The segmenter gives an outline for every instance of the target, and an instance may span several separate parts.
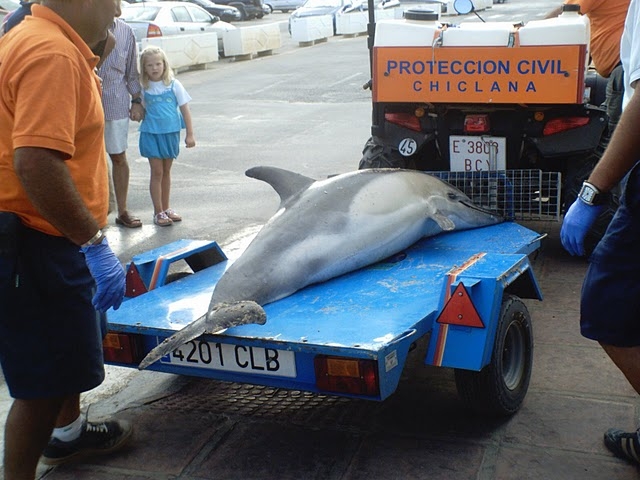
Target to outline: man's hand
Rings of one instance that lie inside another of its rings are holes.
[[[584,256],[584,240],[586,235],[597,218],[604,208],[604,205],[591,206],[587,204],[578,198],[571,206],[565,215],[561,229],[560,236],[563,247],[572,255]]]
[[[103,313],[111,307],[117,310],[121,304],[125,293],[125,273],[124,269],[110,247],[105,236],[101,243],[82,248],[87,266],[96,283],[96,293],[93,298],[92,303],[95,309]]]

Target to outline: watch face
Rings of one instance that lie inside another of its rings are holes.
[[[597,193],[593,188],[588,185],[584,184],[582,188],[580,194],[580,198],[586,202],[586,203],[591,204],[595,198]]]

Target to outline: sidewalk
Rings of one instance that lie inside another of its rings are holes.
[[[95,457],[41,473],[46,480],[87,479],[105,480],[198,479],[334,479],[338,480],[413,479],[521,480],[525,479],[602,480],[638,478],[638,469],[610,455],[602,443],[603,431],[612,426],[633,430],[638,422],[638,397],[597,344],[580,337],[578,326],[579,293],[587,262],[569,257],[559,244],[559,223],[526,223],[529,228],[549,234],[533,266],[545,297],[543,302],[527,301],[533,321],[535,336],[534,370],[529,391],[522,409],[509,420],[482,419],[466,413],[457,397],[452,371],[413,365],[414,372],[402,380],[397,392],[383,404],[250,386],[121,369],[109,372],[128,384],[114,396],[106,392],[94,398],[89,417],[115,413],[132,421],[136,429],[130,447],[110,457]]]

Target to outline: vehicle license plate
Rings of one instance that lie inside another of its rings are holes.
[[[485,171],[506,170],[506,137],[480,136],[458,136],[452,135],[449,140],[450,148],[450,171],[466,172]]]
[[[251,346],[235,345],[209,342],[197,339],[187,343],[162,358],[161,363],[215,370],[273,376],[290,377],[296,377],[295,354],[291,351],[281,350]]]

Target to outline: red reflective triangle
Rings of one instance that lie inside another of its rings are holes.
[[[136,297],[143,294],[147,292],[148,290],[141,277],[137,268],[132,261],[126,273],[126,287],[125,296],[129,298]]]
[[[466,290],[463,284],[459,283],[452,295],[445,306],[437,320],[439,323],[472,327],[481,328],[485,328],[482,320]]]

